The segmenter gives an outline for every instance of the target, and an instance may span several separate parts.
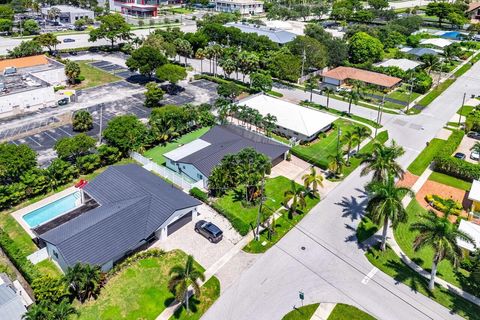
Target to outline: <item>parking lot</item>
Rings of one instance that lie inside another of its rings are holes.
[[[39,128],[49,126],[57,122],[59,122],[59,119],[55,117],[49,117],[46,119],[31,122],[25,125],[9,129],[0,130],[0,140],[4,140],[18,135],[32,131]]]

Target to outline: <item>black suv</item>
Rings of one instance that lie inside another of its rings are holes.
[[[223,236],[223,234],[222,230],[212,223],[208,222],[204,220],[199,220],[195,225],[195,232],[202,234],[205,237],[211,242],[213,243],[217,243],[222,240]]]
[[[458,152],[454,154],[454,157],[461,160],[465,160],[466,156],[464,153],[463,153]]]

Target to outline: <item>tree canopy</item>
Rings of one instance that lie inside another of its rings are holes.
[[[147,129],[143,123],[134,115],[125,115],[116,117],[109,121],[103,133],[103,136],[110,145],[118,148],[121,152],[125,154],[129,151],[133,150],[135,151],[139,149],[144,145]]]
[[[166,63],[167,63],[167,59],[159,50],[149,46],[142,46],[132,52],[130,57],[126,61],[126,65],[133,71],[138,70],[142,74],[150,77],[154,74],[155,70]]]
[[[187,77],[187,73],[185,68],[181,66],[168,63],[170,64],[165,64],[156,69],[156,75],[159,80],[166,81],[170,82],[171,84],[175,84],[179,81],[183,80]]]
[[[117,40],[126,40],[130,38],[130,27],[122,15],[118,13],[109,14],[102,16],[96,18],[100,21],[100,26],[97,28],[91,30],[89,36],[89,41],[93,42],[99,39],[106,39],[110,41],[112,48]]]
[[[352,63],[364,63],[369,61],[374,62],[380,61],[383,57],[383,45],[379,39],[375,38],[364,32],[359,32],[349,39],[349,53],[350,59]]]
[[[25,172],[33,168],[37,165],[36,157],[36,153],[28,146],[24,144],[17,145],[6,143],[0,143],[0,182],[4,184],[13,182],[18,181],[19,177]]]

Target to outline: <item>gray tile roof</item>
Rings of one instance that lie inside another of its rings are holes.
[[[55,245],[61,253],[69,266],[73,265],[78,262],[101,265],[124,254],[128,251],[134,249],[162,225],[175,211],[199,205],[200,202],[174,187],[152,173],[135,164],[130,164],[122,166],[111,166],[83,188],[93,198],[101,205],[39,236],[44,240]]]
[[[21,320],[23,315],[26,311],[26,309],[22,302],[21,298],[14,292],[12,288],[5,284],[0,284],[0,319],[17,320]]]
[[[272,28],[244,23],[236,23],[232,22],[227,24],[224,26],[230,27],[234,27],[239,29],[245,33],[255,33],[260,36],[266,36],[272,41],[279,44],[284,44],[293,41],[297,35],[294,33],[280,29],[276,28]]]
[[[218,165],[225,155],[230,154],[234,154],[248,147],[253,147],[256,151],[266,155],[272,160],[277,158],[289,150],[289,147],[264,136],[233,125],[226,125],[224,126],[215,126],[202,136],[201,139],[210,143],[210,145],[179,160],[180,163],[188,163],[193,165],[201,172],[208,177],[215,166]]]
[[[437,53],[435,50],[428,48],[414,48],[407,52],[409,54],[415,55],[420,57],[427,54],[438,55],[438,51]]]

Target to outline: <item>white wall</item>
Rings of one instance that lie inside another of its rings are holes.
[[[155,231],[156,237],[161,240],[165,240],[167,237],[167,231],[168,225],[169,225],[182,217],[186,214],[192,211],[192,218],[194,219],[198,216],[197,207],[195,206],[196,207],[191,207],[175,211],[166,222],[163,223],[162,226]]]
[[[54,86],[58,85],[65,84],[67,79],[65,73],[64,68],[62,68],[56,67],[58,68],[53,68],[48,70],[36,72],[31,74],[50,84]]]
[[[341,85],[341,81],[339,80],[327,77],[323,77],[323,82],[329,84],[335,85],[337,86]]]
[[[0,118],[17,114],[34,111],[42,107],[46,107],[54,105],[56,102],[53,86],[49,86],[47,87],[43,87],[21,92],[4,95],[0,95]]]

